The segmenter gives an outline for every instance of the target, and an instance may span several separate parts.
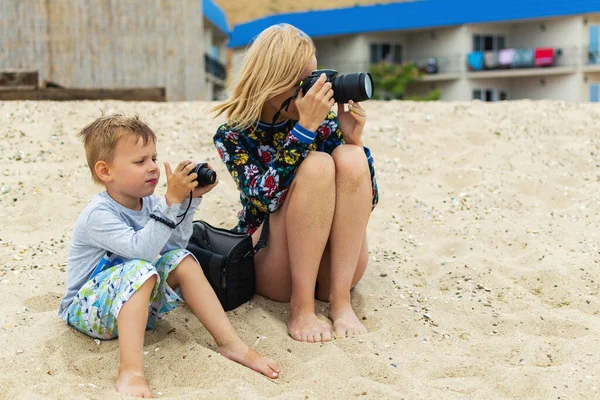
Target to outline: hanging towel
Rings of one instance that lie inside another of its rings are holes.
[[[534,55],[535,63],[535,67],[542,67],[553,66],[554,62],[554,48],[537,48]]]
[[[513,68],[530,68],[534,66],[534,49],[519,49],[515,51],[513,59],[513,65],[512,63]]]
[[[499,52],[498,62],[500,66],[504,68],[508,68],[512,67],[515,54],[515,50],[513,49],[504,49]]]
[[[484,56],[482,52],[473,52],[469,54],[468,53],[467,60],[468,66],[470,70],[476,71],[480,71],[483,70],[483,66]]]
[[[487,51],[484,56],[485,64],[485,68],[488,69],[496,69],[498,66],[498,53],[494,51]]]

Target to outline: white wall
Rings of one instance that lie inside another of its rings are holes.
[[[410,32],[406,34],[406,57],[410,59],[425,58],[434,56],[463,54],[465,50],[466,29],[462,27],[452,27],[450,28],[439,28],[422,31]]]
[[[361,71],[368,67],[369,48],[362,35],[356,35],[352,36],[343,36],[314,40],[317,51],[317,56],[318,68],[336,69],[341,73],[347,73]]]
[[[464,56],[471,42],[466,26],[459,27],[442,28],[411,32],[407,33],[405,41],[406,45],[405,56],[407,61],[413,61],[417,63],[425,63],[429,57],[437,57],[440,73],[459,72],[466,69],[464,60]]]
[[[572,17],[567,17],[518,23],[511,25],[509,45],[516,48],[527,47],[563,47],[567,46],[580,47],[582,43],[580,39],[582,37],[583,25],[583,16],[574,16]]]
[[[418,96],[426,96],[431,91],[437,89],[441,90],[441,101],[467,101],[471,100],[471,93],[469,90],[468,83],[464,80],[456,80],[452,81],[428,82],[419,82],[411,84],[407,91],[407,97]]]
[[[579,73],[569,75],[514,78],[512,88],[511,99],[529,99],[534,100],[551,99],[578,102],[582,101],[583,74]]]

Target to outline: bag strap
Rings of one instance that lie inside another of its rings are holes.
[[[269,214],[267,214],[264,220],[262,229],[260,237],[257,243],[254,247],[253,252],[254,255],[261,249],[267,246],[267,241],[269,233]]]

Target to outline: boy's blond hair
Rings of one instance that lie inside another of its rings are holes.
[[[116,147],[119,140],[125,137],[143,138],[144,146],[150,142],[156,142],[156,135],[147,124],[140,120],[139,115],[129,116],[118,113],[114,113],[109,115],[103,115],[81,130],[78,135],[83,141],[87,162],[90,169],[94,183],[103,184],[95,172],[95,166],[98,161],[104,161],[109,164],[113,161]]]

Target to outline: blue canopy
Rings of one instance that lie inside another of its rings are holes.
[[[278,23],[289,23],[301,29],[313,38],[327,36],[354,34],[370,32],[416,29],[518,20],[525,19],[544,18],[600,12],[600,0],[503,0],[499,1],[489,0],[417,0],[409,2],[366,6],[358,6],[347,8],[289,13],[270,16],[234,26],[229,44],[231,48],[246,46],[265,28]]]

